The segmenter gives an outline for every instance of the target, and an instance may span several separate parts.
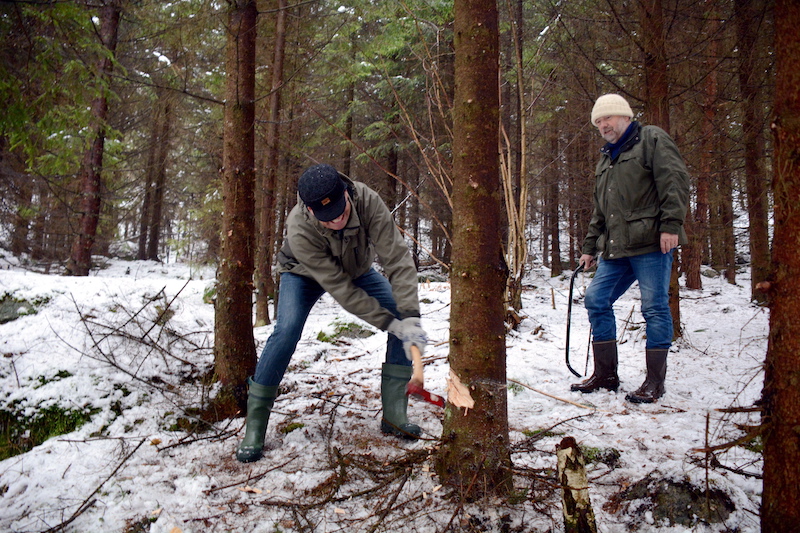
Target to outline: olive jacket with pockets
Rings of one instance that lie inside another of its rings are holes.
[[[689,203],[689,174],[683,159],[673,139],[662,129],[655,126],[642,126],[637,122],[633,122],[631,131],[616,160],[612,161],[608,144],[604,147],[595,172],[594,208],[587,235],[581,249],[583,254],[596,255],[601,251],[604,259],[616,259],[660,251],[660,234],[664,232],[679,235],[679,244],[686,244],[687,240],[683,226]]]

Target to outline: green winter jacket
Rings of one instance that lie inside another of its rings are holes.
[[[378,194],[363,184],[343,178],[347,183],[352,205],[350,218],[345,228],[339,231],[327,229],[311,214],[300,198],[287,217],[287,234],[279,254],[280,272],[288,272],[312,278],[346,310],[381,330],[386,330],[395,317],[390,311],[380,306],[378,301],[354,284],[353,280],[368,272],[377,256],[392,287],[392,292],[401,318],[420,316],[416,268],[406,244],[387,207]]]
[[[686,244],[687,240],[683,226],[689,202],[689,177],[687,169],[674,141],[665,131],[655,126],[642,126],[637,122],[632,122],[634,130],[614,162],[606,145],[595,172],[594,209],[588,232],[581,249],[582,253],[594,255],[602,251],[604,259],[616,259],[660,251],[660,233],[664,232],[679,235],[679,244]]]

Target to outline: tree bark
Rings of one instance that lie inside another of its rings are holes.
[[[595,131],[587,130],[587,133],[580,133],[575,141],[570,143],[566,151],[569,164],[568,171],[567,186],[569,217],[570,234],[569,255],[569,266],[572,271],[577,267],[577,262],[593,209],[593,191],[595,178],[593,161],[596,151],[592,148],[597,145],[593,135]]]
[[[643,43],[645,80],[646,108],[650,123],[670,132],[669,99],[669,85],[668,66],[664,33],[665,33],[662,0],[644,0],[641,4],[641,21],[644,38]],[[676,254],[671,275],[669,293],[669,304],[673,322],[673,338],[681,337],[681,322],[678,274],[679,270],[680,255]]]
[[[710,263],[712,267],[724,273],[726,280],[733,285],[736,281],[736,237],[734,232],[733,181],[731,174],[725,171],[727,167],[728,159],[724,151],[717,147],[718,156],[715,160],[716,171],[712,172],[709,199],[710,211],[709,215]],[[718,137],[715,141],[715,145],[719,147],[721,143]]]
[[[171,95],[163,94],[160,99],[160,112],[156,125],[158,138],[155,149],[155,155],[152,168],[147,170],[152,173],[152,180],[148,180],[152,188],[150,192],[151,196],[150,208],[147,214],[148,223],[146,228],[147,234],[147,243],[144,259],[153,260],[159,260],[158,253],[162,223],[162,216],[166,186],[166,164],[169,151],[170,135],[173,117]]]
[[[255,0],[243,0],[230,3],[228,19],[227,67],[223,141],[223,200],[224,206],[217,297],[215,305],[215,373],[223,388],[215,399],[213,417],[217,419],[229,418],[246,408],[246,378],[254,372],[256,363],[252,308],[255,237],[254,213],[255,164],[254,149],[256,24],[258,13]]]
[[[470,500],[489,494],[506,494],[511,488],[507,403],[505,339],[503,296],[508,273],[503,256],[501,231],[502,217],[498,148],[499,106],[498,71],[498,16],[496,3],[483,0],[456,0],[454,5],[456,78],[454,103],[453,180],[453,232],[452,300],[449,361],[452,375],[467,387],[474,401],[474,408],[467,409],[448,404],[443,424],[443,445],[437,458],[437,470],[444,483],[458,489],[464,499]]]
[[[274,295],[275,288],[272,276],[273,244],[278,236],[275,230],[275,214],[279,157],[281,95],[283,80],[286,34],[286,0],[278,0],[271,86],[267,132],[266,172],[261,193],[261,207],[257,258],[256,289],[256,326],[270,324],[268,305],[270,296]]]
[[[744,160],[751,260],[751,292],[754,300],[763,302],[766,298],[764,294],[756,288],[758,283],[766,279],[770,269],[768,213],[768,181],[763,163],[765,153],[759,97],[762,75],[757,67],[757,39],[764,8],[761,0],[735,0],[735,19],[737,26],[737,46],[739,57],[738,74],[742,105],[742,142],[744,150]]]
[[[704,62],[708,72],[704,89],[702,137],[702,150],[700,156],[700,170],[696,178],[696,202],[693,215],[686,216],[691,222],[688,233],[689,243],[684,249],[682,266],[686,276],[686,288],[696,290],[702,289],[701,267],[704,257],[708,257],[709,189],[709,185],[713,179],[715,162],[713,158],[716,141],[715,134],[716,112],[718,97],[717,73],[711,64],[714,60],[710,58]],[[719,25],[716,9],[712,6],[706,14],[710,25],[708,33],[712,36],[716,34]],[[712,57],[716,57],[717,45],[713,39],[710,44]]]
[[[508,67],[516,73],[515,81],[509,84],[508,96],[512,117],[504,117],[503,123],[509,123],[508,131],[510,138],[503,135],[500,150],[506,149],[508,153],[504,163],[506,169],[504,173],[505,205],[507,216],[507,223],[502,232],[506,242],[506,260],[509,270],[506,295],[507,320],[515,329],[519,323],[516,312],[522,308],[522,290],[527,261],[527,243],[526,234],[528,197],[527,170],[527,159],[524,148],[527,144],[527,133],[525,93],[524,30],[523,4],[521,0],[505,0],[510,22],[510,49],[508,53],[513,59]]]
[[[354,136],[354,120],[356,92],[356,80],[352,80],[348,85],[346,92],[346,99],[345,104],[347,108],[344,128],[345,144],[344,152],[342,156],[341,172],[346,176],[351,177],[352,158],[352,151]],[[350,60],[355,64],[357,53],[357,35],[351,35],[350,54]]]
[[[80,173],[80,194],[79,209],[80,213],[78,233],[73,242],[66,270],[67,275],[87,276],[91,267],[92,249],[96,238],[101,206],[102,170],[108,113],[108,98],[106,86],[113,70],[112,56],[116,49],[121,8],[117,0],[112,0],[100,9],[100,19],[99,36],[110,55],[99,60],[97,66],[97,83],[99,94],[92,102],[91,146],[84,155]]]
[[[562,491],[562,511],[564,519],[564,533],[596,533],[597,529],[594,513],[591,504],[588,487],[588,479],[585,468],[585,460],[579,448],[577,443],[573,437],[566,437],[556,446],[558,477]]]
[[[770,330],[766,359],[763,398],[765,432],[761,531],[765,533],[783,532],[800,523],[800,463],[796,460],[800,454],[800,437],[797,430],[800,425],[800,309],[800,258],[797,253],[800,234],[800,207],[797,200],[800,196],[800,38],[796,30],[800,22],[800,4],[792,0],[777,0],[775,7],[776,38],[775,43],[776,75],[774,118],[772,125],[775,153],[773,184],[774,204],[774,236],[771,273],[768,283],[760,286],[768,295],[770,311]]]
[[[19,257],[24,253],[33,251],[29,238],[33,210],[34,184],[26,172],[24,161],[18,154],[9,151],[8,138],[4,135],[0,135],[0,183],[12,184],[10,188],[14,193],[13,198],[5,198],[6,203],[12,200],[15,207],[12,216],[12,229],[10,233],[10,251],[15,257]]]
[[[558,155],[560,150],[558,134],[559,126],[558,113],[551,121],[553,129],[550,133],[550,152],[553,159],[548,170],[550,178],[546,186],[546,203],[544,207],[547,232],[546,238],[550,243],[550,262],[551,276],[560,276],[563,271],[561,257],[560,232],[560,197],[561,167]]]
[[[145,260],[147,256],[147,240],[149,233],[149,227],[152,209],[154,184],[154,174],[152,170],[155,165],[156,156],[158,141],[158,133],[159,129],[158,120],[159,116],[156,112],[151,128],[147,162],[144,174],[144,178],[142,202],[140,210],[140,214],[137,257],[138,260]]]

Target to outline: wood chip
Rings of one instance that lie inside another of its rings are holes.
[[[450,403],[458,407],[465,407],[465,417],[468,412],[468,410],[473,408],[475,403],[471,396],[468,388],[463,384],[458,376],[451,370],[447,382],[447,398]]]

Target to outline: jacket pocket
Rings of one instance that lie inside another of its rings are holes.
[[[658,215],[659,211],[657,204],[631,211],[626,214],[626,219],[628,230],[628,248],[635,249],[659,243]]]
[[[607,237],[606,233],[603,233],[597,238],[595,247],[597,252],[604,252],[606,248]]]

